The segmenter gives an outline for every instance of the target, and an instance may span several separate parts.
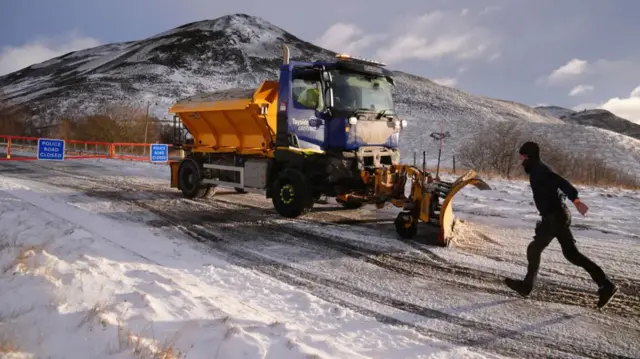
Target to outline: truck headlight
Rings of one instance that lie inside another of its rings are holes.
[[[401,126],[403,129],[407,127],[408,123],[406,119],[405,121],[404,118],[401,122]]]
[[[350,117],[349,120],[349,124],[352,125],[356,125],[358,121],[359,120],[355,117]]]

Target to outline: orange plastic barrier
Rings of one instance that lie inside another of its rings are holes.
[[[14,136],[0,135],[0,160],[37,160],[38,141],[37,137]],[[103,142],[72,140],[65,140],[65,159],[81,159],[104,158],[109,158],[112,144]]]
[[[92,159],[109,158],[125,160],[146,161],[151,161],[150,150],[152,144],[136,143],[114,143],[76,140],[65,140],[65,144],[64,159]],[[0,161],[19,161],[38,160],[38,142],[39,138],[35,137],[0,135]],[[167,145],[168,149],[168,162],[179,161],[182,157],[182,151],[173,149],[173,145]]]

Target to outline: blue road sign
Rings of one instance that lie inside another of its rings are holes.
[[[38,138],[37,160],[44,160],[63,161],[65,156],[65,141],[58,139],[54,139]]]
[[[151,144],[150,147],[150,161],[153,162],[167,162],[168,160],[168,145],[166,144]]]

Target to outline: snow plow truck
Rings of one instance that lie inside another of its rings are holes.
[[[490,187],[472,170],[453,182],[444,182],[413,166],[400,164],[399,135],[407,126],[407,121],[395,114],[392,93],[394,82],[391,72],[381,63],[345,55],[336,55],[335,61],[299,62],[290,60],[289,49],[283,44],[283,58],[278,81],[264,81],[257,89],[231,89],[199,94],[179,100],[168,110],[173,115],[174,147],[185,151],[182,161],[171,163],[171,187],[179,189],[186,198],[202,198],[217,186],[231,187],[240,192],[260,192],[270,198],[277,213],[290,219],[306,214],[322,196],[332,197],[348,210],[370,204],[382,209],[387,202],[402,209],[395,221],[396,232],[405,239],[416,235],[418,220],[440,227],[439,242],[446,245],[451,237],[454,221],[450,199],[463,187],[471,183],[482,190]],[[192,141],[185,141],[184,129],[191,135]],[[404,190],[409,179],[411,183],[409,196]]]

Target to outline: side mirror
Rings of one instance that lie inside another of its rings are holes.
[[[331,73],[327,71],[323,71],[322,74],[323,81],[327,83],[331,83],[332,81],[332,77]]]
[[[334,95],[332,87],[328,87],[325,92],[326,106],[328,109],[332,109],[334,106]]]
[[[389,81],[391,85],[395,87],[395,82],[393,78],[389,76],[386,77],[388,81]]]

